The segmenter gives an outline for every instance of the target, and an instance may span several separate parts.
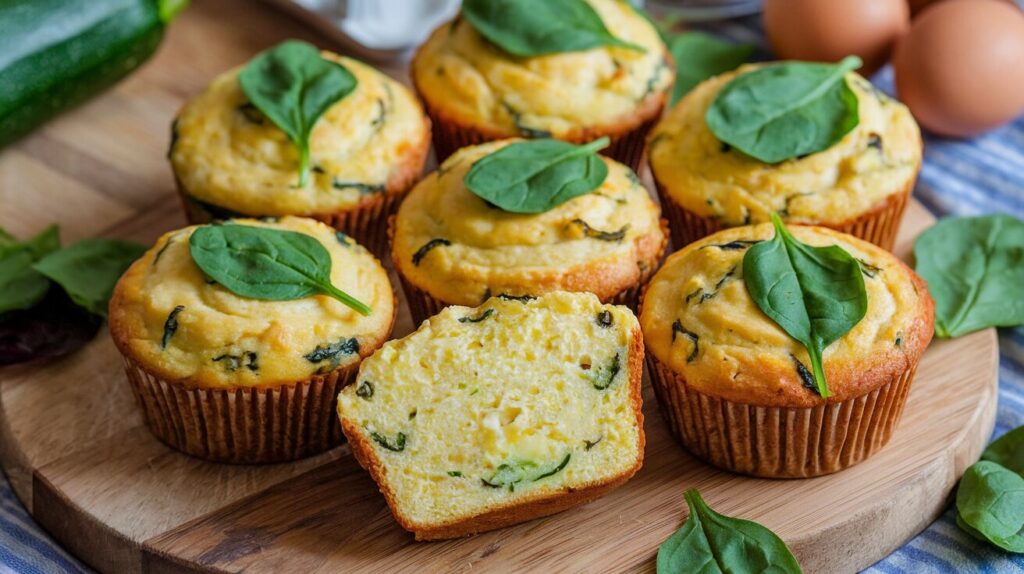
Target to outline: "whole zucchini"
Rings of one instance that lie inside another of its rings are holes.
[[[115,83],[144,62],[156,49],[163,35],[165,25],[187,4],[187,0],[0,0],[0,147],[4,146],[60,112],[81,102]]]

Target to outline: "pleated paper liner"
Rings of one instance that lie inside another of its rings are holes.
[[[733,472],[767,478],[808,478],[836,472],[862,462],[880,449],[889,441],[901,415],[916,369],[916,364],[866,395],[810,408],[767,407],[734,402],[703,393],[687,385],[685,378],[673,371],[649,353],[648,368],[660,408],[674,436],[690,453],[712,465]]]

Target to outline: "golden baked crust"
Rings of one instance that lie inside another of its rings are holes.
[[[493,294],[538,294],[558,290],[593,292],[605,302],[626,289],[638,285],[656,267],[667,240],[658,208],[631,169],[605,158],[610,173],[602,186],[592,193],[580,196],[542,214],[513,214],[492,207],[466,189],[462,180],[474,161],[516,140],[504,140],[461,150],[411,190],[396,214],[392,247],[394,266],[405,280],[439,300],[452,304],[475,305]],[[588,237],[582,221],[593,231],[622,232],[622,239],[608,240]],[[435,247],[424,250],[432,240]]]
[[[860,123],[839,142],[822,152],[772,165],[751,158],[722,144],[707,127],[704,116],[719,91],[734,77],[762,66],[758,63],[704,81],[679,102],[651,132],[648,139],[648,161],[663,197],[700,217],[711,219],[723,227],[768,221],[770,213],[777,212],[787,221],[816,224],[839,228],[878,208],[893,196],[903,195],[912,186],[920,167],[922,152],[920,131],[906,107],[877,90],[865,79],[854,73],[848,74],[847,81],[858,98]]]
[[[673,254],[649,283],[642,302],[640,318],[649,352],[699,392],[742,404],[783,407],[812,407],[826,402],[835,403],[865,395],[917,364],[933,334],[934,305],[923,280],[897,258],[870,243],[821,227],[790,226],[793,235],[811,245],[837,244],[867,264],[865,282],[868,293],[868,312],[848,334],[825,349],[824,366],[832,396],[826,401],[804,387],[796,369],[796,361],[810,365],[805,349],[760,311],[747,292],[742,275],[742,260],[747,248],[722,249],[716,246],[736,241],[767,240],[775,235],[771,223],[724,230],[694,243]],[[690,337],[673,335],[673,323],[678,320],[681,326],[698,337],[696,353]]]
[[[235,224],[267,227],[300,232],[318,239],[332,257],[332,283],[374,309],[367,318],[329,296],[319,295],[291,301],[264,301],[240,297],[219,285],[208,282],[191,257],[187,241],[196,226],[167,233],[124,273],[114,290],[109,313],[110,330],[119,351],[155,377],[191,388],[265,388],[298,383],[357,363],[380,346],[390,334],[397,308],[393,289],[383,267],[369,252],[325,225],[310,219],[285,217],[274,223],[251,220],[234,220]],[[335,361],[315,362],[304,357],[318,347],[352,339],[358,341],[356,353],[340,353]],[[176,316],[178,327],[162,349],[166,320],[177,306],[184,307]]]

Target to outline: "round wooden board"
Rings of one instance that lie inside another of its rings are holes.
[[[395,524],[374,484],[343,448],[293,464],[253,467],[208,464],[171,451],[152,437],[142,423],[109,336],[104,332],[83,350],[65,359],[0,369],[0,459],[18,495],[39,523],[85,562],[106,572],[174,572],[192,570],[267,572],[602,571],[653,571],[657,548],[684,520],[683,490],[696,486],[717,511],[759,521],[787,540],[807,572],[854,572],[879,560],[940,515],[961,472],[976,459],[990,435],[995,415],[998,353],[993,329],[950,341],[936,341],[923,358],[902,419],[890,444],[865,464],[818,479],[778,481],[747,478],[718,471],[693,459],[670,438],[648,385],[645,390],[648,441],[644,468],[624,487],[599,500],[555,516],[457,541],[417,543]],[[17,235],[27,235],[54,221],[61,223],[66,241],[102,233],[147,241],[183,223],[164,156],[170,119],[181,102],[220,72],[284,37],[304,37],[325,43],[288,18],[241,0],[197,0],[170,32],[157,59],[113,91],[64,116],[0,154],[0,225]],[[896,252],[907,255],[912,238],[933,219],[915,202],[908,209]],[[395,336],[412,329],[404,308]]]

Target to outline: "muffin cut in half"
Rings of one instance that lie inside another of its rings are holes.
[[[831,397],[819,396],[807,350],[757,307],[744,278],[744,257],[752,246],[775,237],[772,223],[722,230],[671,255],[649,284],[642,299],[640,318],[648,350],[649,371],[658,400],[675,436],[691,453],[716,466],[736,472],[765,477],[809,477],[835,472],[862,461],[886,444],[898,422],[918,364],[933,335],[934,304],[922,279],[896,257],[872,244],[824,227],[789,226],[797,240],[812,246],[837,245],[859,261],[866,293],[866,314],[851,330],[824,349],[823,364]]]
[[[852,71],[845,79],[856,98],[860,123],[836,143],[820,152],[772,164],[759,161],[718,140],[704,118],[721,90],[739,75],[763,69],[765,64],[752,64],[702,82],[674,106],[651,132],[648,141],[648,160],[671,230],[675,250],[723,228],[767,222],[772,213],[777,213],[788,223],[820,225],[844,232],[891,250],[921,164],[922,142],[919,128],[907,108]]]
[[[356,459],[372,474],[399,524],[423,540],[460,537],[555,513],[598,497],[629,479],[643,464],[644,439],[640,389],[643,364],[643,341],[636,318],[626,307],[601,304],[593,294],[558,292],[535,298],[492,298],[478,308],[450,307],[423,323],[417,331],[403,339],[391,341],[363,362],[356,383],[342,391],[338,399],[338,413]]]
[[[256,227],[301,234],[315,239],[331,258],[331,283],[371,308],[365,316],[334,298],[318,294],[291,300],[261,300],[240,296],[208,278],[190,254],[190,238],[202,225],[165,233],[119,280],[110,303],[109,322],[112,337],[125,362],[128,378],[149,427],[163,443],[191,455],[212,461],[249,464],[291,460],[319,453],[340,443],[342,437],[333,413],[337,391],[354,380],[362,358],[377,350],[390,335],[397,307],[386,271],[368,251],[326,225],[310,219],[286,217],[275,223],[252,220],[231,220],[227,225]]]
[[[468,190],[463,179],[476,161],[519,140],[513,139],[479,145],[460,150],[418,184],[402,203],[390,227],[392,260],[402,282],[415,324],[452,304],[474,306],[494,295],[538,295],[556,290],[593,292],[603,301],[634,307],[641,287],[658,267],[669,235],[656,202],[629,167],[603,157],[609,175],[597,189],[538,214],[513,213],[500,209]]]

